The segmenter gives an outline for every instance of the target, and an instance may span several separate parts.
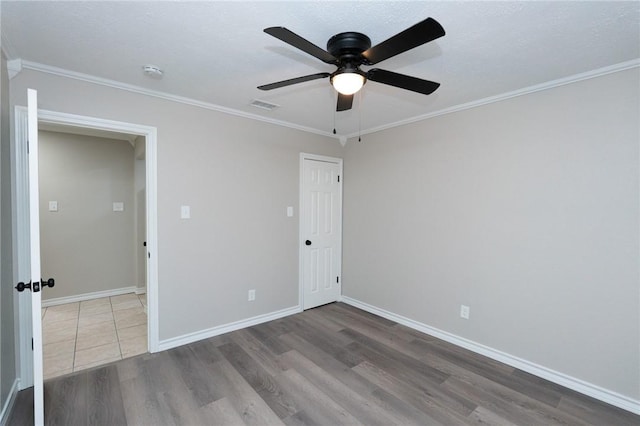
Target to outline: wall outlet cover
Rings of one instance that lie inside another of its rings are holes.
[[[470,314],[470,310],[469,306],[463,305],[461,305],[460,308],[460,317],[464,319],[469,319]]]

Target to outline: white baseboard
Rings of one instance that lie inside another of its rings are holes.
[[[71,296],[55,298],[44,300],[42,300],[42,307],[46,307],[82,301],[100,298],[120,295],[130,293],[135,293],[137,288],[138,287],[133,286],[131,287],[126,287],[115,289],[82,294]]]
[[[147,292],[146,287],[137,287],[135,288],[135,292],[137,295],[146,294]]]
[[[492,348],[427,325],[346,296],[342,296],[341,300],[345,303],[387,319],[472,351],[547,380],[586,395],[636,414],[640,414],[640,401],[631,398],[559,372]]]
[[[0,426],[6,426],[7,422],[16,399],[17,394],[19,389],[20,379],[16,378],[9,392],[7,399],[4,404],[0,413]]]
[[[226,333],[255,325],[281,318],[298,313],[302,312],[301,306],[295,306],[288,308],[273,312],[226,324],[207,329],[160,341],[159,344],[159,351],[165,350],[180,346]]]

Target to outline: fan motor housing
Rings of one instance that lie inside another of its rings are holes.
[[[344,32],[335,35],[328,40],[327,45],[327,51],[332,55],[342,61],[361,60],[361,53],[365,51],[371,47],[371,41],[369,37],[361,33],[355,32]]]

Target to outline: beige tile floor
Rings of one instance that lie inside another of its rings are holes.
[[[42,308],[44,371],[45,379],[51,378],[129,357],[147,352],[147,317],[145,311],[146,295],[127,294]]]

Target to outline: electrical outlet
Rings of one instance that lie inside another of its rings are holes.
[[[256,290],[253,289],[248,291],[248,301],[254,301],[256,297]]]
[[[460,310],[460,317],[468,320],[470,315],[470,310],[469,306],[463,305],[461,305]]]

